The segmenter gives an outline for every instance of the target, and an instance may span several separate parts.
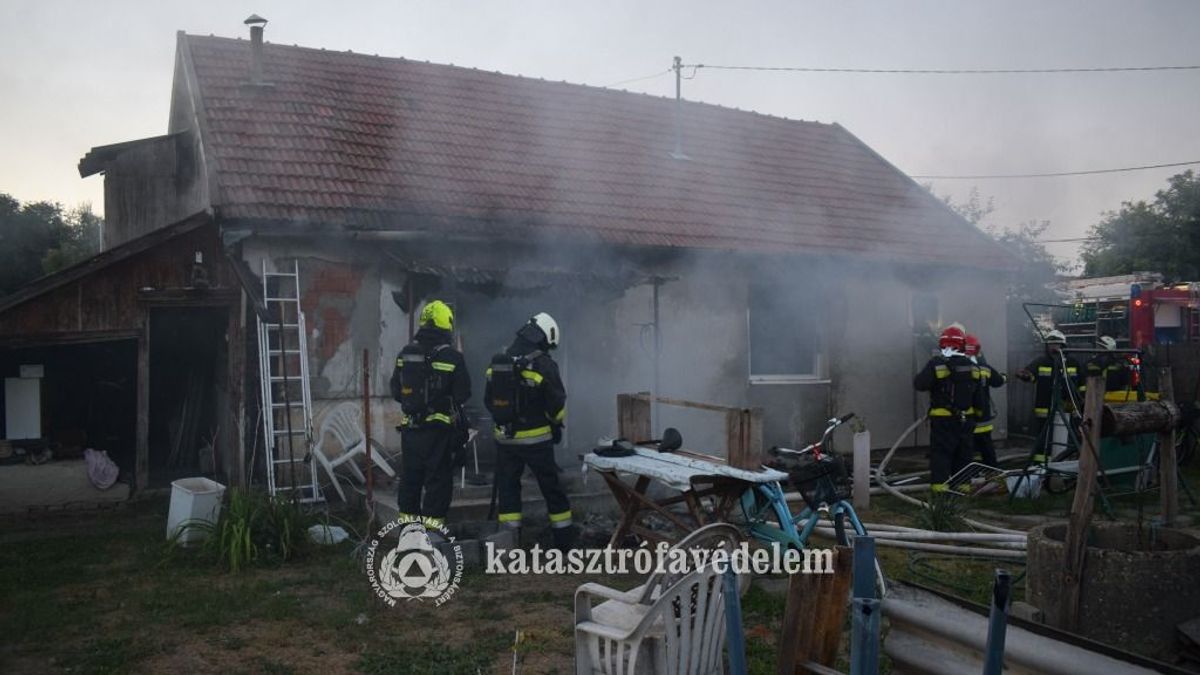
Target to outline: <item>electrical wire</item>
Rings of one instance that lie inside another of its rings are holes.
[[[917,179],[960,180],[1011,179],[1057,177],[1090,175],[1116,173],[1185,166],[1200,164],[1200,160],[1190,160],[1190,161],[1126,167],[1073,171],[1037,173],[957,175],[912,175],[909,177]]]
[[[1097,73],[1167,71],[1183,71],[1200,70],[1200,65],[1139,66],[1117,67],[1045,68],[967,69],[927,69],[861,68],[795,67],[747,66],[697,64],[684,66],[696,69],[703,68],[722,70],[773,72],[849,73],[856,74],[904,74],[927,75],[983,75],[1030,74]]]
[[[602,86],[606,88],[610,88],[646,80],[657,78],[672,72],[672,69],[667,69],[652,74],[623,80]]]

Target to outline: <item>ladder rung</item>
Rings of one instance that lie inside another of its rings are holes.
[[[295,329],[299,328],[299,324],[285,324],[281,327],[275,323],[270,323],[265,325],[268,330],[290,329]]]
[[[293,463],[304,464],[308,463],[305,459],[301,458],[295,459],[287,459],[273,460],[273,464],[288,464]]]
[[[285,350],[272,349],[268,350],[268,354],[274,356],[283,354],[290,355],[294,355],[301,354],[303,351],[296,349],[295,350],[291,349]]]
[[[290,432],[283,430],[274,430],[273,434],[277,436],[298,435],[304,435],[307,433],[303,430],[294,430]]]
[[[276,278],[289,277],[293,278],[299,276],[294,272],[289,273],[279,272],[264,272],[264,277]]]
[[[300,299],[297,297],[264,297],[264,302],[285,302],[298,303]]]
[[[289,403],[280,402],[271,404],[273,408],[280,408],[297,407],[302,409],[304,407],[302,402],[298,401],[293,401]]]

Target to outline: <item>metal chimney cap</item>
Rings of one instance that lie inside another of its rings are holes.
[[[264,25],[268,23],[268,20],[256,14],[253,14],[243,21],[245,25]]]

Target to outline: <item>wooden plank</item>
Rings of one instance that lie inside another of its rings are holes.
[[[726,415],[727,453],[729,465],[739,469],[758,470],[762,465],[762,408],[742,408],[728,411]]]
[[[1078,623],[1079,604],[1090,523],[1094,506],[1094,495],[1097,487],[1098,457],[1101,434],[1101,418],[1104,402],[1105,378],[1101,376],[1088,377],[1082,428],[1083,446],[1080,450],[1077,484],[1065,538],[1063,590],[1059,615],[1061,623],[1060,628],[1075,630]]]
[[[648,404],[651,400],[668,405],[679,407],[711,411],[714,412],[727,412],[740,410],[740,408],[667,397],[657,396],[653,396],[647,392],[640,392],[627,395],[637,400],[644,401]]]
[[[220,411],[221,415],[233,416],[227,422],[230,429],[230,437],[228,444],[233,454],[235,466],[230,477],[235,486],[246,487],[245,422],[245,369],[247,348],[245,336],[246,297],[243,293],[238,301],[230,306],[227,330],[227,364],[228,368],[227,383],[229,390],[229,411]]]
[[[651,430],[651,410],[649,396],[645,394],[618,394],[617,399],[618,423],[618,433],[620,437],[636,442],[650,440]]]
[[[1173,524],[1178,514],[1178,479],[1175,432],[1173,427],[1158,434],[1159,454],[1159,468],[1160,498],[1161,512],[1164,524],[1169,526]],[[1159,385],[1160,401],[1174,402],[1174,386],[1171,368],[1163,367],[1159,373]]]
[[[135,471],[134,490],[145,490],[149,485],[149,436],[150,336],[150,323],[148,311],[142,310],[142,335],[138,340],[136,375],[137,379],[137,391]]]
[[[833,574],[795,574],[790,577],[780,640],[778,671],[781,675],[793,675],[798,673],[819,672],[806,666],[809,662],[828,667],[835,664],[848,606],[849,591],[852,574],[852,550],[847,547],[836,547],[833,553]]]

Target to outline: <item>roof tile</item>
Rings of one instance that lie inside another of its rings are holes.
[[[444,65],[269,44],[264,48],[265,76],[272,88],[247,88],[249,44],[225,38],[183,36],[197,77],[204,121],[203,138],[216,166],[217,205],[228,217],[303,221],[333,227],[347,223],[393,227],[396,214],[415,215],[437,227],[486,233],[516,223],[595,237],[618,244],[856,254],[1004,269],[1013,266],[1008,254],[838,125],[791,120],[685,101],[681,121],[685,160],[673,158],[676,106],[673,100],[592,87],[549,82]]]

